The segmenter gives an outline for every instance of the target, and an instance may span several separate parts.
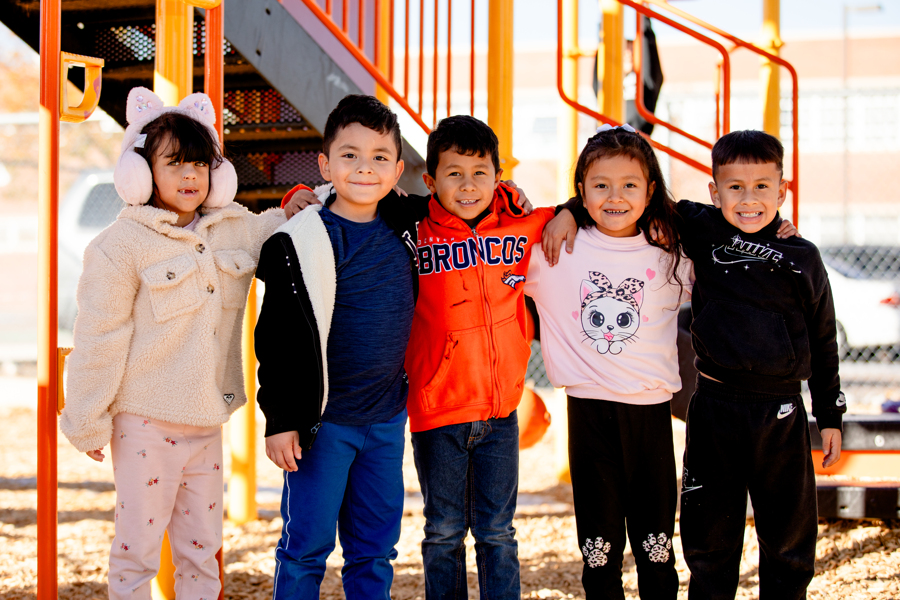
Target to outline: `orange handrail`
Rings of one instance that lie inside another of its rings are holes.
[[[671,5],[665,0],[616,0],[622,4],[649,18],[654,18],[718,50],[722,56],[716,76],[716,114],[715,133],[717,137],[730,131],[730,52],[739,47],[748,49],[786,68],[791,75],[793,104],[792,119],[792,178],[786,181],[793,197],[793,218],[795,223],[799,221],[799,145],[798,108],[799,102],[798,79],[795,69],[785,60],[751,43],[746,42]],[[644,106],[641,80],[642,54],[640,18],[638,20],[634,50],[635,73],[638,80],[635,104],[640,115],[649,122],[662,126],[707,148],[711,148],[712,144],[656,117]],[[558,1],[557,86],[562,100],[577,110],[604,123],[619,125],[616,121],[589,108],[568,97],[562,86],[562,0]],[[728,50],[720,42],[685,25],[649,9],[645,4],[651,4],[669,11],[675,15],[734,44],[734,48]],[[711,176],[711,168],[673,149],[663,145],[645,136],[653,147]]]
[[[716,91],[722,90],[722,119],[725,133],[730,131],[730,84],[731,74],[730,59],[728,51],[722,44],[709,37],[684,26],[672,20],[630,0],[619,0],[623,5],[628,6],[647,17],[652,17],[685,33],[690,36],[715,48],[722,56],[721,66],[722,72],[722,80],[717,82]],[[643,86],[639,82],[636,86],[636,95],[635,104],[639,114],[646,120],[651,123],[662,126],[707,148],[712,150],[713,143],[701,139],[669,123],[659,119],[645,107],[643,100]],[[642,82],[642,38],[641,19],[637,18],[636,23],[637,30],[634,45],[634,69],[637,81]],[[719,104],[717,98],[717,123]],[[718,137],[718,125],[715,133]]]
[[[416,84],[417,99],[411,102],[410,90],[411,0],[404,0],[402,83],[395,83],[394,52],[394,40],[395,0],[376,0],[375,18],[380,14],[381,2],[389,2],[390,25],[387,32],[380,32],[376,21],[374,28],[375,43],[371,58],[369,57],[364,32],[366,28],[366,13],[363,8],[365,0],[360,0],[357,12],[358,25],[356,39],[352,37],[346,24],[350,19],[349,6],[345,0],[340,26],[335,22],[330,8],[332,0],[326,0],[324,11],[320,5],[321,0],[302,0],[304,4],[374,79],[413,119],[426,133],[430,133],[432,126],[438,121],[438,100],[442,83],[446,88],[447,115],[451,115],[452,51],[452,0],[448,1],[446,7],[447,29],[446,54],[446,75],[439,78],[439,37],[441,13],[438,0],[426,5],[434,7],[433,38],[433,57],[430,65],[426,65],[424,54],[426,41],[425,0],[418,0],[418,61],[414,66],[418,80]],[[471,0],[471,22],[469,52],[469,113],[475,113],[475,0]],[[388,37],[388,64],[385,73],[377,67],[379,61],[378,38],[385,33]],[[426,115],[425,90],[425,80],[429,70],[432,77],[431,87],[432,101],[430,120]]]
[[[599,121],[615,126],[622,124],[588,107],[581,104],[568,96],[563,87],[562,74],[563,46],[562,42],[563,38],[562,0],[557,0],[558,9],[557,28],[557,86],[561,99],[576,110],[594,118]],[[710,167],[692,158],[662,144],[645,135],[644,136],[653,147],[672,156],[685,163],[711,176],[712,172]]]
[[[58,405],[57,332],[58,328],[57,281],[60,101],[60,86],[65,85],[60,76],[61,29],[61,0],[40,0],[40,113],[39,138],[40,142],[39,217],[38,301],[37,454],[37,600],[57,599],[58,593],[57,539],[57,409]]]
[[[798,76],[795,69],[790,63],[758,46],[740,39],[670,4],[665,0],[644,0],[644,2],[655,5],[666,10],[679,17],[684,19],[697,26],[715,34],[731,42],[737,47],[745,48],[787,69],[792,79],[792,172],[791,179],[787,181],[793,197],[793,219],[795,223],[799,223],[799,89]],[[632,5],[631,0],[617,0],[624,4]]]

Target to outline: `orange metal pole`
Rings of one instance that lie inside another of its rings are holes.
[[[57,542],[57,407],[58,403],[57,342],[58,321],[57,286],[59,136],[60,88],[65,82],[60,81],[61,21],[61,0],[40,0],[40,26],[39,189],[38,326],[38,367],[37,480],[37,571],[38,577],[37,600],[56,600],[58,593]]]
[[[410,0],[405,0],[405,32],[404,65],[404,96],[407,101],[409,97],[409,54],[410,32]]]
[[[470,115],[474,116],[475,108],[475,7],[475,0],[471,0],[470,44]]]
[[[424,0],[420,0],[419,7],[419,53],[418,62],[419,66],[418,71],[418,115],[421,117],[423,110],[423,88],[424,82],[423,78],[424,72]]]
[[[365,4],[366,0],[359,0],[358,5],[358,13],[357,17],[358,21],[358,39],[357,44],[361,51],[365,54]],[[377,27],[377,21],[376,23],[376,29]]]
[[[447,71],[446,75],[447,83],[447,116],[451,116],[451,102],[452,80],[451,74],[452,58],[452,52],[451,48],[452,38],[452,4],[453,0],[448,0],[447,38]]]
[[[220,142],[224,144],[224,126],[223,119],[224,97],[224,23],[223,4],[207,10],[205,19],[206,33],[205,72],[205,92],[210,98],[213,107],[216,112],[216,126]]]
[[[395,59],[394,54],[394,42],[395,6],[394,0],[380,0],[389,2],[389,22],[388,29],[389,33],[388,52],[388,71],[390,83],[393,85],[395,80],[394,75],[394,63]]]
[[[432,121],[435,126],[437,123],[438,91],[438,72],[439,68],[438,61],[439,13],[438,11],[439,7],[438,2],[435,2],[434,11],[434,39],[433,62],[433,117]]]
[[[382,23],[383,16],[381,10],[381,0],[374,0],[373,39],[373,63],[380,68],[383,72],[387,72],[383,67],[381,60],[381,51],[380,47]]]

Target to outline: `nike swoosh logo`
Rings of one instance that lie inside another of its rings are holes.
[[[792,407],[788,412],[783,413],[779,413],[777,416],[778,419],[782,419],[788,416],[793,413],[796,407]]]
[[[846,404],[846,399],[845,397],[842,393],[836,401],[836,406],[841,407],[845,406]]]
[[[699,489],[700,489],[704,486],[700,485],[701,486],[696,486],[684,488],[681,489],[682,494]]]
[[[766,262],[765,258],[760,257],[737,252],[729,248],[721,247],[715,249],[712,254],[714,261],[721,264],[733,264],[741,262],[749,262],[753,261]],[[720,255],[716,255],[718,251],[727,256],[724,258]],[[736,260],[727,260],[728,257],[734,257]]]

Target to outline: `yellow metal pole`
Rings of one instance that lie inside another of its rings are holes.
[[[767,132],[780,138],[780,66],[765,58],[761,58],[760,77],[764,110],[763,115],[763,129]],[[763,0],[763,34],[762,47],[771,54],[778,55],[783,42],[780,37],[780,0]]]
[[[377,48],[376,52],[377,56],[376,66],[383,75],[390,80],[390,33],[391,29],[390,16],[391,1],[387,0],[376,0],[377,13],[375,16],[375,25],[378,29],[377,42]],[[384,88],[376,83],[375,95],[384,105],[389,105],[390,100],[390,96]]]
[[[256,488],[256,428],[255,415],[256,365],[253,335],[257,319],[257,304],[256,283],[254,279],[251,285],[243,322],[243,364],[247,405],[235,412],[230,421],[230,442],[232,459],[229,486],[228,518],[238,525],[257,519]]]
[[[559,150],[557,173],[557,196],[559,202],[564,202],[574,195],[573,174],[578,155],[578,111],[563,102],[557,131]],[[578,63],[580,52],[578,45],[578,0],[564,0],[562,6],[563,58],[562,75],[564,91],[569,98],[578,99]],[[553,418],[553,425],[557,442],[555,455],[558,479],[563,482],[571,482],[567,450],[568,442],[567,418]],[[564,411],[566,404],[562,403]]]
[[[574,194],[573,179],[574,166],[577,160],[577,151],[578,112],[567,104],[561,103],[561,115],[557,131],[559,148],[557,175],[557,196],[559,202],[564,202]],[[562,17],[563,25],[563,88],[569,98],[577,99],[578,94],[578,74],[577,70],[579,53],[578,44],[578,0],[564,0]]]
[[[157,0],[156,9],[156,64],[154,74],[154,90],[166,105],[174,105],[193,91],[193,8],[180,0]]]
[[[500,165],[504,172],[504,179],[512,179],[513,169],[519,163],[512,155],[513,136],[512,131],[513,101],[513,0],[489,0],[488,78],[488,124],[499,138]]]
[[[602,30],[600,44],[600,56],[598,62],[598,78],[601,83],[598,100],[601,113],[619,122],[624,122],[624,94],[623,90],[624,68],[623,64],[624,56],[624,27],[623,8],[621,4],[615,0],[600,0],[600,8],[602,16]]]
[[[193,8],[180,0],[157,0],[156,9],[156,61],[154,75],[154,90],[166,105],[175,105],[183,98],[193,92]],[[150,586],[155,600],[171,600],[175,598],[174,585],[174,566],[171,559],[171,550],[166,536],[162,547],[160,569]]]

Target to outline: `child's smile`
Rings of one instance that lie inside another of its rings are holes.
[[[642,215],[652,194],[654,186],[648,183],[641,164],[627,155],[621,155],[612,157],[598,158],[588,168],[584,182],[578,183],[587,210],[600,232],[613,237],[631,237],[638,234],[637,222]]]
[[[461,154],[454,150],[440,152],[438,164],[433,177],[426,173],[423,178],[427,187],[437,198],[440,203],[447,211],[463,220],[471,227],[476,226],[478,216],[490,206],[496,188],[500,181],[502,169],[498,172],[494,168],[491,155],[487,154],[482,156]]]
[[[338,132],[330,147],[328,156],[319,154],[319,166],[323,178],[333,184],[337,197],[330,210],[349,220],[364,222],[374,219],[377,212],[377,203],[389,193],[403,172],[403,161],[398,159],[398,150],[391,133],[381,133],[353,122]]]
[[[188,162],[180,162],[174,158],[178,153],[178,149],[171,147],[171,139],[167,139],[159,145],[152,159],[152,169],[154,185],[154,198],[158,207],[178,214],[176,226],[184,226],[191,222],[197,209],[208,197],[210,174],[208,163],[202,161]]]
[[[714,205],[721,210],[724,217],[730,224],[747,233],[755,233],[773,221],[778,210],[785,200],[787,183],[782,179],[782,175],[775,163],[730,163],[718,167],[714,181],[709,184],[710,195]]]

